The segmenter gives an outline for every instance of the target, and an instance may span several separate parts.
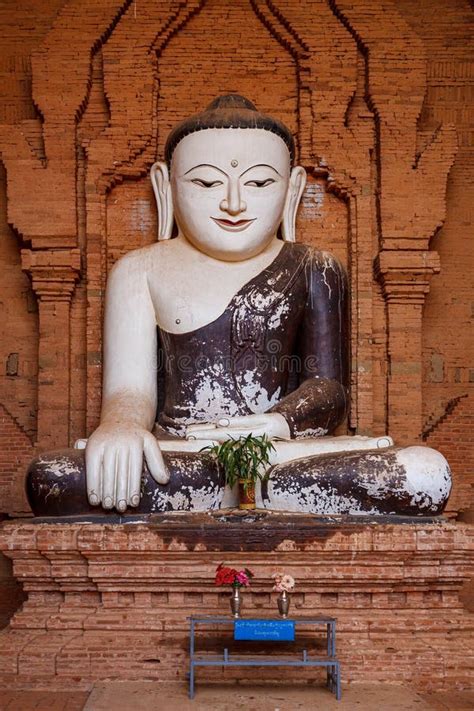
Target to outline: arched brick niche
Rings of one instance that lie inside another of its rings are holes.
[[[228,3],[225,8],[220,0],[208,0],[166,44],[158,56],[157,72],[159,85],[158,106],[158,130],[157,155],[163,155],[164,143],[172,126],[187,116],[202,109],[219,94],[236,92],[244,95],[257,104],[260,110],[278,115],[296,135],[298,120],[298,79],[296,62],[287,48],[261,21],[247,0]]]

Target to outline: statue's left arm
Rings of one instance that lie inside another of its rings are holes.
[[[298,351],[300,368],[299,387],[278,402],[270,411],[282,415],[287,423],[292,437],[305,436],[316,436],[330,434],[344,419],[347,408],[348,351],[347,326],[347,279],[343,268],[335,258],[327,253],[311,251],[306,268],[307,296],[303,318],[300,326]]]

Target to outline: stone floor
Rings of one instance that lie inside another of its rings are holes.
[[[183,687],[150,683],[98,683],[91,692],[71,691],[52,692],[46,691],[0,691],[0,711],[111,711],[151,711],[155,709],[162,711],[231,711],[242,709],[248,711],[294,711],[303,710],[372,711],[472,711],[474,707],[474,691],[442,693],[419,693],[403,687],[383,685],[355,685],[344,688],[342,700],[338,702],[324,688],[249,686],[198,686],[194,701],[189,700]]]

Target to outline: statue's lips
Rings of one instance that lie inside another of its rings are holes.
[[[232,220],[216,218],[212,217],[211,219],[222,228],[228,231],[235,232],[241,231],[245,229],[254,222],[256,218],[248,220],[244,220],[244,219],[232,221]]]

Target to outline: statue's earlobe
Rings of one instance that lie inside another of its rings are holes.
[[[158,218],[158,241],[163,240],[170,239],[173,227],[173,206],[168,168],[165,162],[155,162],[151,168],[150,175],[154,193],[157,204]]]
[[[292,169],[290,177],[288,190],[285,203],[281,227],[282,234],[284,241],[291,242],[295,242],[296,238],[296,217],[298,208],[306,183],[306,172],[303,167],[298,166]]]

